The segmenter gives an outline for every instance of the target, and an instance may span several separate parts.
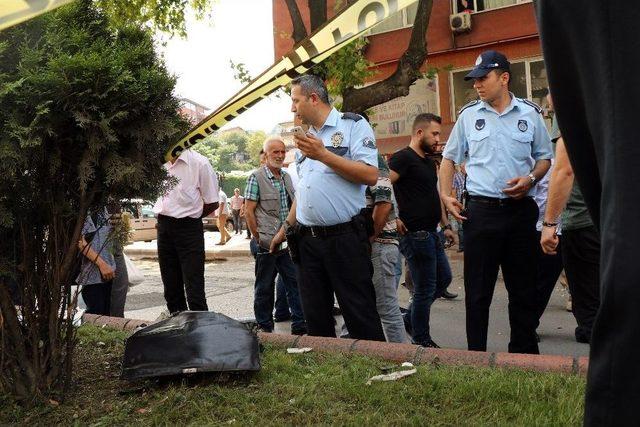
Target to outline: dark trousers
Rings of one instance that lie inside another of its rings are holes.
[[[386,341],[376,306],[375,292],[372,281],[373,268],[371,263],[368,240],[362,238],[354,231],[343,234],[324,237],[314,237],[310,235],[301,235],[299,239],[299,248],[300,258],[298,282],[303,310],[307,325],[309,335],[335,337],[335,331],[333,315],[334,297],[335,293],[351,338]]]
[[[637,362],[640,358],[640,312],[638,305],[640,298],[640,264],[637,259],[637,243],[640,238],[638,184],[640,180],[640,150],[636,102],[640,97],[640,86],[635,72],[640,66],[637,26],[640,19],[640,3],[618,0],[583,2],[577,7],[575,2],[567,0],[539,0],[537,4],[539,25],[554,106],[575,174],[596,227],[601,235],[601,304],[593,326],[585,406],[585,424],[591,426],[637,424],[637,409],[640,402],[640,366]]]
[[[537,307],[538,327],[540,319],[544,313],[548,304],[552,293],[558,280],[563,268],[563,263],[561,245],[558,246],[556,255],[548,255],[543,252],[540,243],[537,246],[538,265],[537,280]],[[541,232],[537,232],[537,241],[539,242],[541,238]]]
[[[291,313],[292,322],[291,326],[292,332],[305,329],[305,323],[299,295],[296,277],[296,269],[287,250],[273,254],[265,249],[258,247],[256,256],[255,271],[256,278],[254,289],[254,311],[258,325],[266,331],[273,331],[274,323],[272,314],[274,307],[274,285],[276,274],[279,274],[285,286]]]
[[[536,301],[537,247],[539,243],[535,226],[538,216],[538,207],[530,197],[501,206],[497,206],[473,200],[468,201],[468,214],[464,226],[465,242],[464,275],[467,337],[469,350],[486,351],[489,316],[489,312],[499,268],[501,268],[509,299],[508,308],[511,331],[509,352],[518,353],[539,353],[535,332],[538,320]]]
[[[86,306],[87,306],[86,313],[91,314],[110,316],[111,293],[112,287],[112,281],[107,282],[99,283],[82,286],[81,294]]]
[[[241,232],[241,227],[240,210],[238,209],[233,209],[232,211],[232,215],[234,228],[234,232],[237,234]]]
[[[567,279],[572,299],[572,311],[578,325],[575,331],[576,339],[583,341],[590,341],[594,321],[599,307],[600,299],[600,238],[594,226],[575,230],[564,230],[561,241]]]
[[[158,233],[157,245],[160,270],[164,288],[164,294],[169,312],[173,313],[186,310],[199,311],[208,311],[204,288],[204,236],[202,220],[198,218],[184,218],[178,219],[160,215],[158,219],[157,229]]]
[[[288,297],[285,285],[281,275],[276,276],[276,290],[275,309],[274,316],[276,319],[285,319],[290,318],[291,314],[288,301]]]

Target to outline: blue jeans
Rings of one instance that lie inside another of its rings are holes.
[[[431,340],[429,328],[430,307],[435,299],[437,283],[438,247],[439,238],[434,232],[416,231],[405,234],[400,242],[400,249],[407,261],[413,281],[414,291],[411,309],[412,341],[416,344],[423,345],[428,344]]]
[[[452,281],[452,271],[447,257],[445,251],[444,244],[446,240],[442,231],[437,233],[438,240],[436,247],[437,277],[436,292],[435,299],[440,298],[444,292],[445,292]]]
[[[272,254],[265,249],[257,247],[255,268],[254,305],[254,312],[258,325],[265,330],[272,331],[274,326],[273,316],[274,302],[274,284],[276,273],[280,275],[284,284],[291,313],[292,331],[306,328],[299,295],[296,277],[297,272],[287,250]]]

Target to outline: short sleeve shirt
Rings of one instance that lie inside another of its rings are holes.
[[[529,101],[517,98],[511,94],[511,104],[500,114],[488,104],[482,101],[476,101],[462,110],[443,152],[443,157],[459,164],[466,160],[467,188],[470,195],[483,196],[495,198],[508,198],[502,191],[508,187],[507,183],[510,179],[529,174],[537,160],[549,159],[553,157],[551,141],[538,107]]]
[[[395,207],[396,203],[392,185],[390,179],[390,172],[386,162],[383,157],[379,155],[378,160],[378,165],[379,175],[376,185],[368,187],[366,191],[366,203],[368,208],[374,208],[377,203],[390,203],[392,207],[385,224],[380,234],[376,237],[375,241],[382,243],[390,243],[397,244],[399,236],[397,231]]]
[[[390,169],[398,173],[399,177],[393,186],[399,210],[399,216],[409,231],[435,231],[441,216],[441,208],[438,190],[436,166],[434,162],[428,157],[423,158],[409,146],[393,155],[389,162]]]
[[[365,195],[366,185],[354,183],[345,179],[323,163],[303,156],[298,151],[296,159],[299,180],[297,188],[297,206],[296,213],[297,221],[306,226],[328,226],[348,222],[365,207]],[[311,128],[309,132],[321,139],[327,149],[335,154],[350,160],[362,162],[378,168],[378,153],[372,128],[366,120],[356,115],[342,115],[334,107],[329,114],[323,126],[319,129]]]
[[[97,215],[93,215],[97,218],[95,223],[89,214],[86,218],[81,233],[84,237],[89,234],[93,234],[90,246],[111,268],[115,269],[115,262],[112,247],[111,227],[109,223],[109,216],[105,208]],[[104,282],[99,269],[94,262],[84,255],[81,262],[81,270],[75,282],[81,285],[92,285],[99,284]]]

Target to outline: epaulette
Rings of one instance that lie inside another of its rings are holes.
[[[363,119],[363,117],[355,113],[347,112],[345,113],[343,113],[341,117],[342,119],[346,119],[353,120],[357,122],[362,119]]]
[[[473,106],[478,104],[480,101],[481,100],[477,99],[470,102],[465,105],[459,110],[457,114],[459,115],[466,109]]]
[[[539,114],[542,114],[543,111],[541,107],[535,103],[526,99],[520,98],[516,98],[520,101],[530,106],[536,110]]]

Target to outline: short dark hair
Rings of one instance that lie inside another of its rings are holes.
[[[508,69],[496,68],[498,69],[491,70],[494,71],[497,75],[498,77],[502,75],[504,73],[508,73],[509,75],[509,84],[511,81],[511,71]]]
[[[439,124],[443,123],[441,117],[431,113],[421,113],[416,116],[413,123],[412,129],[412,133],[415,133],[420,126],[424,124],[428,125],[432,122],[436,122]]]
[[[291,82],[291,86],[296,85],[300,86],[302,90],[302,94],[308,97],[312,93],[316,93],[322,102],[328,105],[330,104],[327,88],[323,80],[319,77],[315,75],[307,74],[294,78]]]

